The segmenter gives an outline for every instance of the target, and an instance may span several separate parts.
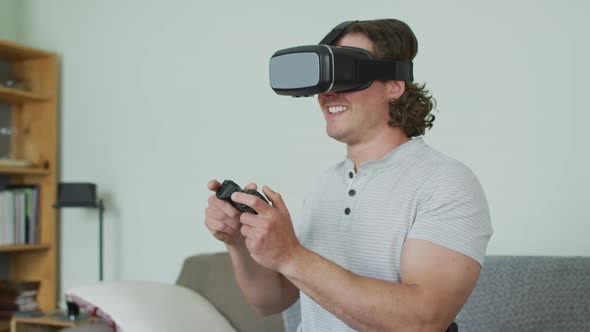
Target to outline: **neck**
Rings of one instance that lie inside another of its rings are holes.
[[[355,171],[358,171],[359,167],[368,161],[379,160],[386,156],[389,153],[401,145],[411,140],[401,128],[391,128],[390,126],[389,130],[384,130],[370,140],[353,144],[347,144],[347,156],[355,164]]]

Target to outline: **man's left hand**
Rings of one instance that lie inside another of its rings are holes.
[[[234,193],[231,199],[235,202],[245,204],[255,210],[259,214],[243,213],[240,218],[242,224],[241,232],[245,239],[246,245],[253,259],[259,264],[273,271],[281,272],[281,269],[287,265],[289,261],[301,246],[301,245],[296,237],[289,212],[280,194],[273,191],[265,185],[262,190],[273,206],[268,204],[256,196],[243,193]]]

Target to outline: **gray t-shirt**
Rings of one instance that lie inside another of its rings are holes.
[[[401,251],[406,239],[410,238],[426,240],[466,255],[483,264],[488,242],[493,232],[487,202],[482,188],[472,171],[458,161],[446,156],[425,144],[422,138],[415,138],[399,147],[380,160],[364,163],[355,174],[353,162],[347,158],[322,174],[311,191],[306,196],[301,216],[295,224],[297,235],[302,245],[329,260],[356,274],[399,283]],[[301,315],[300,331],[353,331],[347,325],[327,311],[302,292],[300,297]]]

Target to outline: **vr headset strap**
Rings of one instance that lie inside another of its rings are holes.
[[[358,20],[356,21],[347,21],[342,23],[337,26],[327,35],[321,40],[319,44],[330,45],[332,45],[340,36],[346,29],[349,26],[353,23],[358,22]]]
[[[375,60],[359,60],[357,63],[357,71],[356,71],[359,80],[371,81],[376,80],[396,80],[413,81],[413,63],[410,61]]]

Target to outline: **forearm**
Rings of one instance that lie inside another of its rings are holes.
[[[418,286],[401,284],[356,275],[312,252],[302,247],[299,253],[294,256],[293,260],[282,272],[292,283],[324,308],[353,328],[358,330],[369,331],[381,330],[410,331],[443,331],[448,323],[434,312],[424,299],[424,295]]]
[[[279,273],[265,268],[254,261],[242,240],[235,244],[227,246],[231,259],[235,276],[239,286],[247,301],[260,315],[268,315],[278,313],[283,311],[293,304],[299,298],[299,290],[288,280],[283,275]]]

